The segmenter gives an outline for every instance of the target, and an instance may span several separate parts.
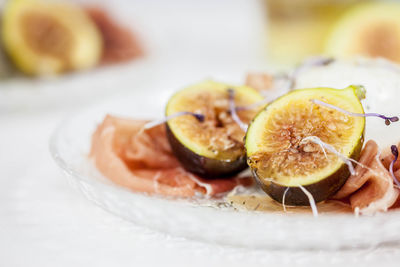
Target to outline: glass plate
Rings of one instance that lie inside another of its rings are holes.
[[[99,122],[110,112],[115,115],[126,116],[137,118],[160,118],[167,99],[176,88],[180,88],[187,83],[183,80],[181,84],[161,82],[146,86],[135,92],[122,98],[115,98],[106,103],[95,106],[64,121],[56,130],[52,136],[50,143],[50,149],[52,156],[72,185],[84,194],[88,199],[104,209],[136,224],[173,235],[183,237],[226,245],[255,248],[316,249],[337,249],[353,247],[369,247],[389,242],[400,242],[400,212],[391,212],[368,217],[356,217],[351,214],[325,215],[315,218],[310,215],[298,214],[287,215],[256,212],[235,211],[228,208],[219,208],[207,206],[188,201],[167,199],[159,197],[152,197],[139,193],[135,193],[114,184],[99,173],[88,159],[91,135]],[[175,88],[172,92],[165,88]],[[152,88],[160,88],[165,90],[158,90]]]

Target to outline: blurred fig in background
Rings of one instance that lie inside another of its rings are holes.
[[[96,26],[84,10],[70,3],[61,3],[53,1],[37,0],[10,0],[6,4],[3,10],[2,19],[2,36],[4,48],[10,58],[19,70],[30,75],[52,75],[68,71],[85,69],[90,68],[98,64],[102,54],[102,47],[103,41],[100,33]]]
[[[13,67],[10,63],[9,60],[6,55],[2,46],[1,37],[0,35],[0,80],[5,79],[12,76],[15,71]],[[0,22],[0,28],[1,26],[1,20]]]
[[[348,9],[360,2],[365,2],[369,0],[265,0],[268,17],[267,27],[268,35],[267,41],[268,43],[268,59],[273,61],[274,63],[292,65],[296,64],[308,57],[322,53],[326,34],[339,17]]]
[[[100,64],[110,64],[129,61],[135,58],[141,57],[144,53],[139,41],[129,28],[120,25],[104,10],[98,7],[87,7],[86,11],[100,31],[103,39],[103,52]]]
[[[348,57],[354,55],[360,55],[372,57],[383,57],[395,61],[400,62],[400,2],[384,1],[377,1],[365,4],[360,4],[348,10],[337,22],[328,36],[325,51],[329,55],[339,57]]]
[[[334,57],[343,58],[356,56],[377,57],[383,57],[393,61],[400,62],[400,1],[358,0],[265,0],[268,13],[268,49],[269,59],[276,63],[290,65],[296,64],[310,56],[322,54]]]

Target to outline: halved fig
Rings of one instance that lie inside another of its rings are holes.
[[[379,1],[374,1],[373,3],[361,4],[357,5],[345,13],[334,26],[330,34],[328,34],[325,50],[325,52],[331,56],[340,57],[348,57],[354,55],[360,55],[372,57],[383,57],[395,61],[400,62],[400,4],[395,2]]]
[[[365,123],[365,118],[352,116],[326,106],[315,104],[315,99],[350,112],[364,114],[363,108],[359,99],[364,94],[360,87],[351,86],[342,90],[327,88],[319,88],[295,90],[279,98],[260,111],[250,125],[246,135],[245,143],[249,165],[256,180],[267,194],[279,202],[291,205],[309,205],[309,199],[303,190],[310,192],[316,202],[325,200],[332,195],[343,185],[350,174],[348,167],[345,163],[344,158],[358,159],[362,147]]]
[[[70,3],[62,3],[39,0],[14,0],[8,2],[4,9],[2,21],[2,36],[5,49],[17,67],[23,72],[30,75],[49,75],[71,70],[76,70],[89,68],[97,64],[101,56],[102,50],[102,41],[100,33],[94,24],[85,12],[78,7]]]
[[[167,135],[174,153],[181,163],[184,168],[203,177],[207,178],[224,177],[233,175],[246,168],[246,158],[243,139],[245,135],[245,132],[232,117],[230,110],[230,92],[235,96],[233,100],[236,107],[248,105],[263,100],[263,97],[255,90],[246,86],[233,86],[221,83],[211,81],[207,81],[189,87],[180,91],[171,97],[166,108],[166,116],[170,116],[179,112],[190,112],[204,115],[204,121],[197,120],[194,116],[188,115],[181,116],[168,120],[167,125]],[[238,118],[245,124],[249,123],[259,109],[242,109],[237,111]]]

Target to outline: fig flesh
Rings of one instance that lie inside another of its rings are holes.
[[[51,75],[67,71],[86,69],[92,67],[97,64],[101,56],[102,50],[102,38],[97,28],[88,16],[81,8],[69,3],[62,3],[39,0],[14,0],[8,2],[4,9],[2,21],[2,36],[4,47],[9,56],[19,70],[29,75]]]
[[[204,115],[204,121],[199,121],[195,117],[190,115],[180,116],[172,119],[167,122],[167,135],[174,153],[181,163],[184,168],[205,178],[211,178],[232,176],[247,167],[243,139],[245,135],[244,131],[232,117],[229,107],[229,90],[235,91],[234,100],[236,107],[248,105],[263,100],[263,98],[256,90],[246,86],[232,86],[225,84],[211,81],[207,81],[189,87],[180,91],[173,96],[169,101],[166,108],[166,117],[182,111],[190,112]],[[249,110],[237,110],[238,116],[243,123],[249,123],[259,109]]]
[[[247,152],[248,163],[256,180],[267,194],[277,201],[290,205],[309,205],[309,199],[305,194],[301,187],[311,193],[316,203],[325,200],[336,192],[345,182],[350,175],[350,170],[343,158],[358,159],[364,138],[365,117],[354,117],[326,107],[314,104],[311,100],[316,99],[352,112],[364,113],[363,108],[359,100],[359,87],[352,86],[342,90],[327,88],[319,88],[295,90],[279,98],[260,111],[250,125],[246,135],[245,144]],[[323,141],[320,143],[310,142],[311,138]],[[337,153],[332,153],[333,148]],[[327,149],[329,145],[332,149]]]

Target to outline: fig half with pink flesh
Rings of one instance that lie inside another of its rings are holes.
[[[277,201],[290,205],[309,205],[309,199],[304,190],[308,190],[316,202],[325,200],[336,192],[345,182],[350,175],[350,171],[346,163],[351,164],[347,158],[358,159],[363,144],[364,136],[365,118],[353,116],[328,107],[315,104],[317,100],[353,113],[365,114],[359,98],[364,97],[364,92],[360,86],[351,86],[341,90],[329,88],[318,88],[295,90],[279,98],[260,111],[250,125],[247,132],[245,143],[247,153],[248,163],[256,180],[267,194]]]
[[[168,120],[167,125],[167,132],[168,138],[174,153],[181,163],[184,168],[194,173],[206,178],[226,177],[231,176],[241,171],[247,167],[244,143],[245,130],[240,127],[233,117],[230,110],[230,89],[234,94],[234,103],[235,107],[246,106],[263,100],[263,98],[255,89],[245,86],[236,86],[210,81],[206,81],[181,90],[173,95],[169,101],[166,108],[166,116],[170,116],[179,112],[190,112],[203,115],[205,120],[200,121],[190,114],[178,117]],[[237,114],[240,120],[244,124],[248,124],[260,108],[254,108],[252,109],[237,109]]]

